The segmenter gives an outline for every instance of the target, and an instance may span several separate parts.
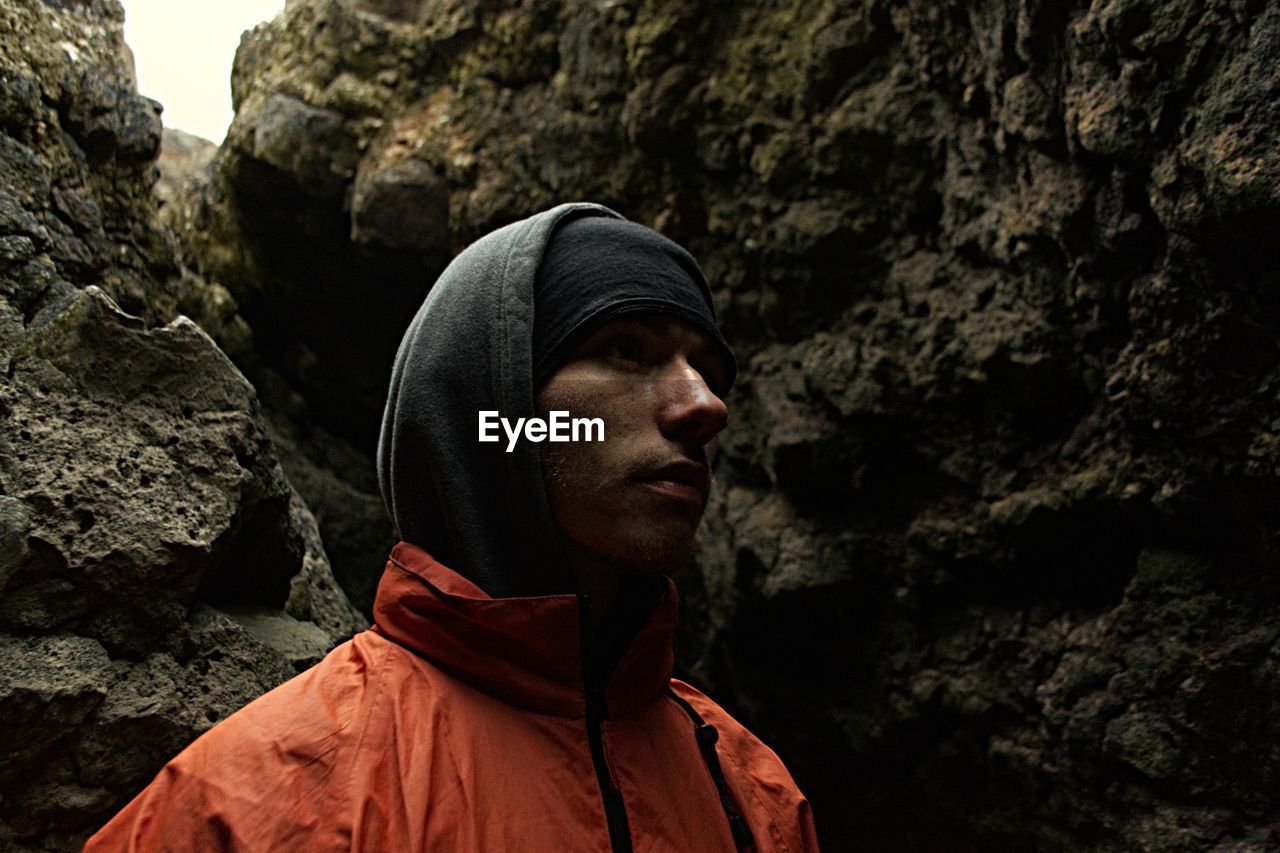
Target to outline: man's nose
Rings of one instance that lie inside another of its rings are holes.
[[[670,438],[696,442],[700,445],[705,444],[717,435],[725,426],[728,416],[727,406],[721,398],[714,393],[701,373],[684,359],[677,359],[663,377],[666,393],[660,417],[662,432]]]

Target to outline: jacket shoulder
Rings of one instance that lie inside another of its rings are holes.
[[[333,649],[320,663],[254,700],[200,736],[168,763],[143,791],[86,843],[85,850],[266,850],[286,846],[318,849],[339,843],[328,806],[343,791],[348,757],[377,702],[379,691],[372,689],[390,652],[387,641],[367,631]]]
[[[671,690],[689,704],[707,722],[718,730],[717,749],[726,778],[744,808],[755,808],[769,817],[773,849],[798,853],[818,850],[817,837],[810,805],[778,755],[724,709],[696,688],[677,679],[671,679]]]

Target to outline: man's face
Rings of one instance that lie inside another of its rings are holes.
[[[541,413],[566,409],[572,417],[602,418],[605,441],[543,444],[543,464],[552,514],[570,549],[604,563],[631,571],[668,572],[677,570],[693,559],[695,534],[707,500],[716,436],[727,420],[727,408],[714,389],[722,389],[725,375],[716,350],[706,336],[680,321],[656,314],[618,320],[605,326],[585,341],[541,388],[535,401]]]

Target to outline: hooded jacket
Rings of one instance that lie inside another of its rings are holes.
[[[810,808],[777,756],[703,694],[671,677],[678,594],[668,577],[637,585],[603,631],[591,632],[552,525],[537,456],[522,443],[510,454],[476,442],[476,410],[495,409],[519,417],[533,415],[530,346],[534,274],[556,224],[572,216],[618,216],[596,205],[563,205],[489,234],[461,254],[440,277],[406,334],[397,356],[378,455],[383,495],[403,540],[392,551],[377,591],[373,627],[339,646],[315,667],[257,699],[197,739],[87,844],[85,850],[648,851],[817,850]]]

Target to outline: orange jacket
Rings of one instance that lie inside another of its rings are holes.
[[[662,600],[627,648],[602,694],[591,695],[584,685],[577,596],[492,598],[415,546],[401,542],[393,551],[377,593],[374,627],[333,650],[320,664],[259,698],[203,735],[161,770],[157,778],[87,843],[85,850],[528,851],[735,851],[729,815],[739,814],[757,851],[817,851],[810,808],[777,756],[699,691],[670,677],[677,598],[670,580]],[[698,716],[710,726],[694,735]]]

